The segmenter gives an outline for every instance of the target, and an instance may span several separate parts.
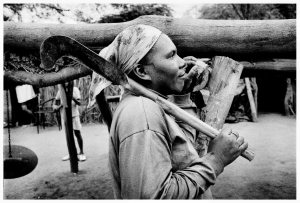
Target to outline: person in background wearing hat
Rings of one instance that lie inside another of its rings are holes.
[[[86,159],[86,157],[83,151],[83,140],[81,134],[81,130],[82,126],[81,126],[79,109],[78,108],[81,104],[81,99],[80,92],[78,88],[74,86],[73,89],[72,108],[72,121],[74,133],[77,139],[78,144],[80,151],[78,155],[78,160],[81,161],[85,161]],[[54,104],[53,104],[52,108],[57,111],[58,109],[59,111],[62,107],[62,103],[60,94],[60,90],[59,90],[56,95]],[[62,158],[63,161],[66,161],[70,159],[70,158],[69,154]],[[64,84],[66,85],[66,86],[70,84],[68,83]],[[61,123],[64,125],[64,122]],[[65,114],[60,114],[63,115]]]
[[[231,133],[231,129],[224,129],[215,139],[210,142],[207,153],[201,158],[193,146],[197,136],[195,130],[185,125],[178,123],[157,104],[149,99],[125,90],[123,97],[114,114],[110,130],[109,149],[109,166],[112,177],[115,198],[120,199],[208,199],[213,197],[209,187],[215,183],[217,178],[223,171],[225,167],[236,159],[248,146],[244,139],[236,133]],[[203,68],[198,66],[194,57],[187,57],[183,59],[177,55],[177,50],[171,39],[159,30],[153,27],[145,25],[134,25],[127,28],[117,35],[113,42],[101,51],[99,55],[114,64],[134,80],[162,97],[167,99],[169,95],[173,95],[173,102],[182,106],[186,106],[185,110],[192,113],[195,106],[188,96],[193,88],[193,80],[198,76]],[[100,92],[98,86],[100,76],[93,72],[93,84],[90,89],[91,100]]]

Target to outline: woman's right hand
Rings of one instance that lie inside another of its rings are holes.
[[[231,163],[237,158],[241,155],[241,153],[245,151],[248,147],[248,143],[244,141],[243,137],[239,136],[237,132],[234,132],[230,129],[225,127],[217,137],[210,141],[210,143],[208,147],[208,152],[213,152],[216,156],[220,158],[225,166],[229,165]]]

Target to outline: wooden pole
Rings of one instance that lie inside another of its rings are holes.
[[[96,101],[100,110],[101,114],[103,117],[104,121],[106,124],[108,128],[108,131],[110,131],[110,128],[112,120],[113,115],[112,114],[111,110],[104,93],[104,90],[102,90],[96,97]]]
[[[256,110],[257,113],[258,111],[258,86],[256,81],[256,77],[251,77],[250,80],[252,84],[253,88],[254,92],[253,90],[253,94]]]
[[[257,112],[256,108],[255,103],[252,92],[249,78],[245,78],[246,87],[248,99],[250,104],[252,119],[253,122],[257,122]]]
[[[278,59],[273,58],[271,59],[266,59],[259,61],[250,62],[246,61],[237,61],[240,63],[244,66],[244,70],[248,70],[246,71],[251,72],[260,73],[257,71],[277,71],[290,72],[292,73],[296,71],[296,60],[292,59],[284,59],[276,58]]]
[[[59,85],[60,93],[61,98],[63,107],[63,117],[66,137],[68,150],[70,157],[70,164],[71,172],[73,173],[77,173],[78,171],[78,163],[77,152],[73,133],[72,118],[72,108],[71,104],[73,95],[73,82],[69,82],[69,84],[67,88],[66,89],[65,84],[61,84]]]
[[[212,69],[211,76],[207,88],[210,93],[207,104],[201,111],[200,116],[201,120],[214,128],[218,130],[222,129],[224,124],[234,97],[235,93],[243,68],[241,64],[227,57],[217,56],[212,59]],[[202,134],[197,137],[196,144],[196,149],[198,152],[199,156],[203,156],[207,152],[207,148],[210,138]]]

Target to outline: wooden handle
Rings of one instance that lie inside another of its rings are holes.
[[[168,101],[159,96],[136,82],[129,78],[128,77],[129,86],[124,87],[135,93],[139,95],[141,95],[150,99],[154,101],[162,107],[167,113],[184,122],[202,133],[213,139],[217,136],[220,132],[206,123],[202,121],[196,117],[190,114],[171,102]],[[255,155],[253,151],[252,152],[249,148],[240,155],[250,161],[254,159]]]

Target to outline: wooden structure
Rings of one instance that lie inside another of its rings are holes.
[[[227,56],[245,66],[245,70],[275,70],[289,72],[296,72],[296,20],[249,20],[245,21],[233,20],[189,20],[155,16],[144,16],[130,22],[109,24],[94,24],[68,25],[18,23],[4,22],[4,49],[9,52],[37,52],[43,40],[52,35],[67,35],[77,40],[98,53],[101,49],[109,44],[121,30],[131,25],[138,24],[147,24],[157,27],[169,36],[177,47],[181,56],[191,55],[203,58],[211,58],[217,55]],[[40,74],[28,73],[23,71],[5,70],[4,79],[5,84],[22,84],[26,83],[42,87],[61,83],[67,80],[68,81],[91,74],[91,70],[83,66],[75,68],[65,68],[55,72],[50,72],[46,74]],[[226,107],[220,120],[214,124],[217,128],[223,125],[223,119],[228,107]],[[220,89],[219,84],[213,84],[217,86],[216,95]],[[100,97],[98,101],[105,101],[105,97]],[[238,65],[233,65],[233,67],[241,67]],[[209,120],[209,114],[205,117]],[[224,64],[219,67],[226,67]],[[210,118],[211,122],[215,120]]]

